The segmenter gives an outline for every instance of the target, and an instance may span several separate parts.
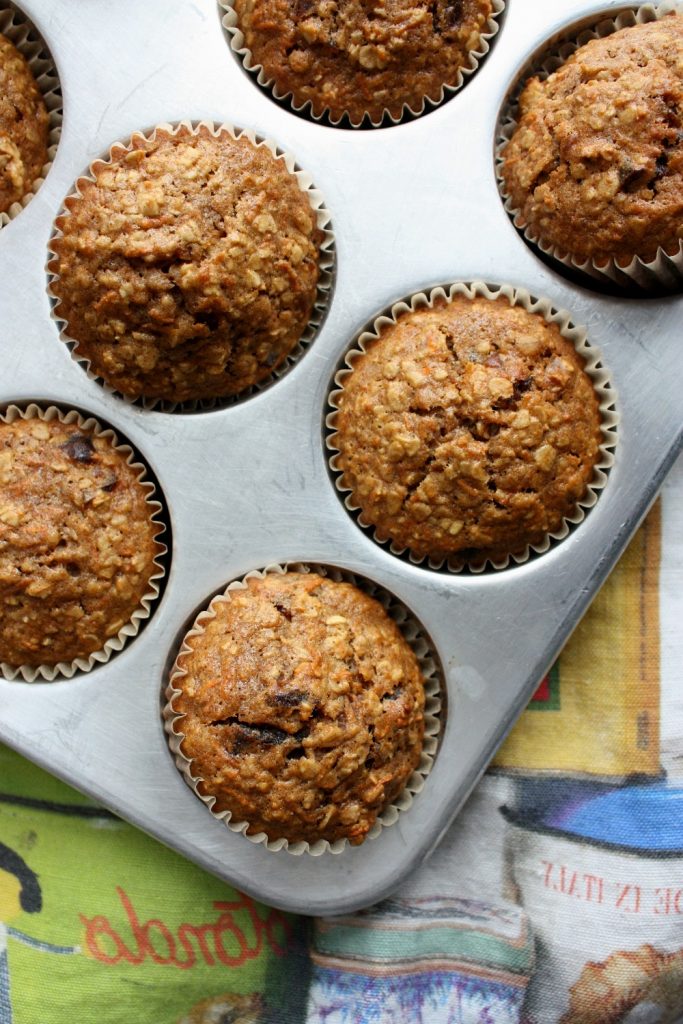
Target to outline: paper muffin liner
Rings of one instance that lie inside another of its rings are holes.
[[[259,86],[265,90],[279,103],[283,103],[295,113],[315,121],[337,127],[346,119],[352,128],[376,128],[393,126],[422,115],[435,109],[456,94],[476,71],[490,49],[491,41],[499,31],[499,20],[505,8],[505,0],[492,0],[493,11],[486,24],[486,31],[481,34],[479,49],[469,51],[467,65],[458,69],[455,82],[443,85],[437,94],[430,97],[426,96],[418,106],[412,107],[405,102],[400,117],[396,118],[386,109],[378,120],[373,120],[367,112],[356,122],[346,111],[335,119],[327,109],[319,114],[315,114],[310,100],[297,104],[292,92],[283,92],[278,89],[273,79],[268,77],[262,65],[256,62],[250,49],[245,46],[244,34],[239,27],[239,19],[232,3],[227,0],[219,0],[219,5],[225,13],[221,20],[231,49],[245,68],[256,80]]]
[[[286,850],[289,854],[318,856],[325,853],[338,854],[350,845],[347,839],[290,842],[283,838],[270,841],[264,832],[248,835],[249,821],[234,821],[231,811],[214,811],[215,797],[203,795],[197,788],[202,779],[192,775],[192,761],[185,756],[181,748],[184,737],[181,729],[183,715],[174,710],[173,701],[181,692],[173,683],[188,674],[179,662],[191,649],[187,642],[189,638],[201,635],[208,620],[215,618],[217,605],[230,600],[232,591],[246,588],[248,578],[261,578],[270,573],[284,574],[288,572],[313,572],[339,582],[351,583],[379,602],[397,626],[417,657],[424,680],[425,699],[423,747],[419,764],[396,799],[383,810],[365,837],[364,842],[377,838],[383,829],[392,826],[412,804],[415,797],[422,789],[432,767],[439,743],[441,728],[440,714],[445,693],[439,659],[420,623],[406,607],[385,589],[367,579],[336,567],[307,562],[269,565],[262,570],[254,570],[231,582],[224,591],[213,598],[207,607],[197,615],[191,628],[186,632],[172,669],[169,683],[165,691],[166,703],[163,709],[164,724],[176,765],[188,785],[214,816],[223,822],[233,832],[240,833],[256,845],[262,844],[270,851]]]
[[[337,490],[347,509],[362,528],[372,536],[376,543],[397,556],[407,558],[412,564],[439,571],[480,573],[486,570],[504,570],[513,563],[522,564],[534,555],[540,555],[567,536],[572,528],[582,522],[607,482],[608,473],[614,461],[613,450],[616,446],[618,417],[615,407],[615,394],[597,348],[588,342],[586,329],[574,324],[568,311],[554,308],[549,299],[534,297],[525,289],[506,284],[492,286],[480,281],[434,287],[428,292],[417,292],[395,303],[373,320],[356,338],[352,346],[345,354],[343,367],[334,375],[334,388],[330,391],[328,401],[333,411],[327,415],[325,441],[328,452],[328,465]],[[570,341],[584,362],[584,369],[592,381],[598,399],[602,438],[591,481],[571,516],[565,517],[557,530],[547,533],[539,543],[527,545],[523,551],[506,555],[503,559],[469,557],[455,553],[451,558],[437,559],[419,555],[383,537],[375,526],[364,518],[361,509],[353,500],[352,489],[346,481],[338,462],[337,412],[345,381],[353,371],[355,361],[366,353],[368,345],[379,339],[383,329],[395,323],[401,315],[431,306],[438,300],[452,301],[456,296],[494,300],[502,296],[508,299],[511,306],[520,306],[528,312],[540,315],[547,323],[556,325],[563,337]]]
[[[79,363],[89,377],[107,392],[126,402],[151,410],[172,413],[191,413],[229,407],[265,390],[288,373],[304,354],[315,338],[327,314],[335,275],[335,241],[330,213],[325,205],[323,194],[315,186],[311,175],[299,167],[292,153],[279,147],[272,138],[259,136],[251,130],[205,120],[193,121],[183,120],[175,123],[161,123],[149,129],[136,131],[127,140],[114,142],[105,155],[92,161],[87,171],[75,181],[73,191],[66,196],[58,213],[48,248],[48,294],[51,300],[51,315],[58,327],[61,340],[67,344],[75,361]],[[70,216],[69,203],[83,197],[79,186],[86,181],[94,182],[96,172],[144,141],[153,141],[158,134],[172,137],[183,131],[197,132],[207,129],[215,138],[226,132],[235,140],[245,136],[255,147],[266,147],[296,179],[301,190],[307,197],[317,219],[317,227],[325,234],[319,248],[319,275],[316,297],[310,319],[301,336],[281,365],[262,381],[232,396],[176,402],[142,395],[134,398],[121,393],[92,371],[90,361],[80,354],[78,342],[69,335],[67,322],[59,313],[60,301],[52,287],[58,279],[58,255],[54,248],[54,241],[62,236],[61,223]]]
[[[593,39],[609,36],[620,29],[658,20],[673,12],[683,15],[683,4],[674,0],[666,0],[660,5],[649,4],[623,11],[616,17],[610,17],[608,11],[594,16],[590,25],[578,31],[564,30],[549,40],[544,53],[521,73],[513,92],[504,105],[498,121],[495,157],[497,184],[506,210],[517,229],[521,232],[528,243],[571,271],[577,271],[594,279],[611,282],[625,289],[652,290],[660,289],[680,290],[683,283],[683,239],[677,253],[668,254],[661,246],[653,260],[646,261],[635,255],[628,261],[613,259],[601,263],[590,259],[580,261],[558,247],[546,242],[527,225],[522,212],[515,207],[506,189],[502,174],[504,151],[517,126],[516,115],[518,99],[524,85],[533,75],[543,80],[560,68],[575,51]]]
[[[48,48],[28,18],[13,5],[9,6],[0,0],[0,33],[9,39],[27,61],[43,98],[48,114],[48,160],[42,167],[40,176],[33,182],[29,191],[5,212],[0,212],[0,230],[20,213],[30,201],[43,183],[55,157],[61,133],[63,110],[63,104],[57,71]]]
[[[26,682],[52,682],[61,678],[72,678],[77,672],[87,673],[97,665],[106,663],[138,634],[143,624],[151,615],[167,571],[166,562],[168,547],[161,538],[167,528],[161,517],[163,508],[157,496],[155,484],[147,478],[148,468],[136,458],[136,454],[129,444],[120,442],[113,429],[102,427],[93,416],[86,416],[75,410],[65,412],[53,405],[44,407],[31,403],[25,406],[10,405],[0,413],[0,422],[12,423],[19,419],[40,419],[47,423],[57,419],[65,425],[75,424],[81,431],[91,431],[96,437],[106,439],[113,448],[124,456],[127,464],[136,471],[140,484],[148,493],[146,498],[150,520],[157,529],[155,536],[157,551],[154,561],[155,570],[148,582],[148,588],[130,619],[115,636],[108,639],[100,650],[72,661],[38,666],[13,666],[0,661],[0,677],[9,680],[21,679]]]

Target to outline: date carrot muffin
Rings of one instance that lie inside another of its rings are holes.
[[[32,188],[48,158],[48,114],[41,94],[27,61],[6,36],[0,35],[0,213],[7,212],[13,204],[20,201]]]
[[[373,122],[379,122],[386,110],[396,119],[402,116],[404,104],[418,113],[426,98],[438,103],[443,87],[459,85],[461,71],[472,66],[472,53],[480,49],[493,9],[491,0],[379,0],[295,0],[233,0],[245,46],[281,94],[291,94],[296,107],[310,101],[315,116],[328,112],[334,121],[347,114],[355,125],[367,114]]]
[[[174,725],[193,778],[200,779],[197,790],[204,797],[215,797],[214,812],[229,810],[235,822],[249,822],[248,834],[266,833],[270,840],[284,838],[291,842],[346,839],[353,844],[361,843],[382,810],[398,796],[420,761],[424,727],[424,685],[417,657],[380,604],[349,583],[337,582],[313,573],[290,572],[246,579],[246,589],[231,589],[227,599],[214,602],[215,617],[206,621],[202,633],[185,639],[191,650],[180,655],[172,686],[181,691],[171,699],[172,710],[182,716]]]
[[[529,544],[539,543],[573,511],[591,479],[601,440],[598,400],[575,347],[555,325],[500,296],[494,300],[458,295],[401,315],[358,355],[338,394],[332,446],[340,450],[333,463],[354,505],[361,510],[363,523],[373,526],[378,539],[439,562],[459,553],[472,563],[522,553]]]
[[[61,232],[53,241],[53,291],[69,338],[77,342],[76,356],[89,362],[91,370],[124,395],[177,402],[232,396],[267,378],[286,358],[306,329],[315,301],[319,273],[318,250],[323,236],[315,212],[293,173],[264,145],[256,146],[244,135],[236,139],[225,128],[216,135],[204,124],[194,130],[184,125],[174,132],[158,128],[150,139],[136,134],[129,148],[115,147],[109,161],[94,164],[91,178],[79,179],[79,194],[66,199],[67,212],[56,221]]]
[[[47,421],[35,417],[0,423],[0,601],[3,611],[0,627],[0,661],[13,667],[51,665],[87,656],[99,650],[128,623],[148,589],[160,548],[155,538],[162,528],[150,519],[152,511],[138,473],[106,437],[58,419]]]
[[[646,263],[654,259],[660,246],[668,255],[678,254],[683,236],[683,15],[672,14],[655,21],[627,27],[581,46],[559,69],[543,80],[533,76],[524,88],[519,101],[514,132],[503,150],[502,178],[511,206],[520,213],[522,226],[547,247],[552,247],[580,263],[590,260],[601,266],[611,259],[623,264],[637,256]]]

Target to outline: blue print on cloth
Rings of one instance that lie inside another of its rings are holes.
[[[6,949],[0,949],[0,1024],[11,1024],[12,1017],[9,990],[9,973],[7,952]]]
[[[319,967],[314,972],[310,993],[307,1024],[519,1024],[521,1007],[524,995],[523,989],[492,980],[459,975],[453,972],[432,971],[405,975],[376,977]]]
[[[26,946],[44,952],[59,954],[76,954],[80,952],[80,947],[62,946],[36,939],[14,928],[5,926],[0,923],[0,1024],[12,1024],[12,1010],[10,994],[10,984],[8,958],[6,943],[7,938],[12,938]]]

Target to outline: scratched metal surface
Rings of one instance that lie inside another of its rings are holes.
[[[645,300],[607,297],[569,283],[537,259],[513,230],[496,191],[492,158],[495,121],[502,99],[518,68],[547,36],[580,16],[619,6],[575,0],[512,0],[488,60],[461,93],[438,110],[410,123],[384,130],[352,132],[315,125],[277,106],[242,71],[228,49],[213,0],[88,0],[23,0],[23,8],[47,40],[60,72],[65,104],[64,132],[56,161],[43,188],[23,213],[0,233],[0,401],[37,399],[75,405],[110,423],[140,449],[161,483],[173,522],[173,561],[165,594],[149,627],[112,662],[71,680],[45,684],[0,681],[0,739],[247,893],[282,908],[319,915],[347,911],[386,896],[434,847],[645,513],[680,445],[682,297]],[[340,503],[329,477],[321,438],[326,397],[334,369],[357,329],[392,300],[431,284],[460,279],[513,283],[568,309],[601,350],[619,401],[619,441],[607,488],[582,525],[545,555],[502,573],[459,577],[432,572],[396,559],[359,530]],[[333,215],[338,261],[336,287],[329,314],[318,338],[292,372],[270,389],[232,408],[195,415],[169,415],[128,405],[90,381],[58,338],[46,294],[46,248],[55,214],[76,177],[115,140],[154,123],[186,118],[226,120],[275,139],[311,172]],[[448,704],[440,752],[424,789],[408,812],[376,839],[338,855],[296,857],[256,847],[212,818],[184,783],[168,753],[159,711],[166,666],[185,621],[207,596],[249,569],[287,560],[333,563],[377,581],[413,609],[430,633],[445,669]]]

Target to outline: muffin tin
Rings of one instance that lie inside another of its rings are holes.
[[[519,71],[541,44],[564,26],[624,5],[565,0],[561,11],[540,0],[511,0],[489,55],[463,90],[431,113],[392,128],[355,131],[317,125],[284,109],[259,90],[231,53],[214,0],[180,3],[94,0],[75,11],[69,0],[24,0],[21,7],[46,39],[60,74],[65,110],[62,138],[51,171],[34,200],[0,232],[0,404],[35,401],[88,412],[129,440],[150,466],[165,499],[173,550],[165,590],[147,626],[117,656],[87,673],[49,683],[0,680],[0,739],[242,890],[280,908],[313,914],[348,912],[386,896],[435,846],[645,513],[680,446],[683,297],[633,298],[572,284],[529,249],[512,226],[497,191],[494,167],[494,139],[499,110]],[[476,574],[432,570],[395,556],[361,531],[343,506],[328,467],[324,427],[333,376],[362,327],[403,296],[454,280],[512,284],[567,310],[602,354],[619,417],[614,463],[597,503],[563,540],[522,564]],[[115,141],[142,127],[183,119],[235,122],[275,141],[311,174],[331,213],[336,245],[336,278],[326,318],[302,359],[270,387],[227,408],[190,413],[151,411],[107,392],[72,359],[50,311],[45,264],[55,216],[77,177]],[[376,582],[411,609],[429,634],[443,669],[445,697],[439,751],[423,789],[396,822],[360,847],[314,856],[256,847],[212,817],[185,784],[169,752],[161,715],[163,690],[184,629],[214,593],[249,570],[287,561],[329,564]]]

